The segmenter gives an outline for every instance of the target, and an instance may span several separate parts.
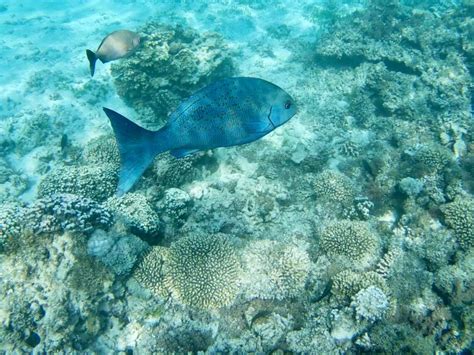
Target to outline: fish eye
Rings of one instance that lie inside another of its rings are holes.
[[[292,103],[290,102],[292,101],[287,100],[289,101],[286,101],[284,105],[285,109],[289,109],[290,108]]]

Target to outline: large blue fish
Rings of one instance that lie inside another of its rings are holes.
[[[121,159],[121,166],[117,194],[122,195],[130,189],[158,154],[168,151],[178,159],[196,152],[214,148],[245,144],[261,138],[289,120],[296,112],[296,106],[291,96],[279,87],[262,79],[246,77],[237,77],[220,80],[198,91],[180,104],[170,116],[167,124],[157,131],[149,131],[137,125],[118,113],[105,107],[104,110],[111,122],[117,141]]]

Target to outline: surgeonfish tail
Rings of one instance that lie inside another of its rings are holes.
[[[87,58],[88,58],[90,66],[91,77],[95,76],[94,75],[95,70],[95,66],[97,59],[97,58],[96,54],[92,51],[88,49],[86,49]]]
[[[127,192],[135,183],[154,159],[157,154],[164,151],[157,143],[157,137],[160,133],[160,131],[153,132],[145,129],[137,125],[125,117],[114,111],[104,107],[103,110],[109,118],[115,134],[121,161],[121,166],[119,176],[119,181],[116,195],[121,196]]]

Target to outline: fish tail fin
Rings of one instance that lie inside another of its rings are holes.
[[[90,66],[91,77],[95,76],[94,75],[95,69],[95,65],[98,58],[94,52],[88,49],[86,49],[87,58],[88,58]]]
[[[115,134],[118,147],[120,153],[121,165],[119,176],[119,181],[117,191],[118,196],[125,194],[135,183],[151,163],[157,154],[163,152],[168,149],[163,147],[163,142],[159,138],[161,131],[149,131],[139,126],[120,114],[114,111],[104,107],[103,110],[109,118]]]

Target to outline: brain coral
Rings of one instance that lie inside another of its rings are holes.
[[[177,107],[180,101],[198,89],[212,82],[217,78],[232,75],[234,69],[229,53],[222,39],[218,34],[208,32],[201,34],[191,29],[180,26],[169,26],[156,23],[149,23],[140,30],[144,42],[134,55],[113,65],[112,72],[115,77],[115,84],[119,95],[139,112],[146,113],[150,117],[154,117],[155,121],[148,122],[148,126],[158,123],[155,118],[164,120],[170,111]]]
[[[351,203],[355,195],[354,188],[349,178],[338,172],[331,170],[325,170],[325,171],[317,175],[314,186],[317,197],[330,202],[336,202],[346,206]]]
[[[194,307],[207,309],[218,308],[230,304],[236,295],[238,285],[239,261],[233,248],[227,238],[222,235],[208,235],[204,236],[192,236],[183,238],[172,244],[169,251],[168,271],[166,277],[166,281],[174,297],[186,304]]]
[[[50,196],[56,193],[68,193],[83,196],[101,202],[114,194],[117,184],[117,174],[107,165],[91,165],[89,166],[61,166],[51,171],[40,183],[38,189],[38,193],[39,197],[43,197]]]
[[[464,249],[468,249],[474,247],[474,199],[466,197],[456,199],[456,200],[441,207],[442,212],[444,213],[446,224],[453,229],[456,238],[460,246]]]
[[[268,240],[260,240],[249,245],[243,255],[243,260],[245,275],[242,282],[247,298],[275,299],[280,300],[291,297],[295,297],[303,291],[309,272],[311,264],[308,253],[299,245],[289,245],[286,243]]]
[[[137,265],[134,271],[133,275],[142,286],[152,291],[157,296],[165,297],[169,292],[165,284],[166,264],[168,257],[168,249],[160,246],[154,246],[143,257]]]
[[[320,237],[320,246],[325,253],[331,257],[342,257],[351,262],[355,261],[361,265],[371,261],[376,256],[378,249],[378,240],[374,234],[369,230],[368,225],[364,222],[342,220],[333,222],[326,226],[323,230]]]

